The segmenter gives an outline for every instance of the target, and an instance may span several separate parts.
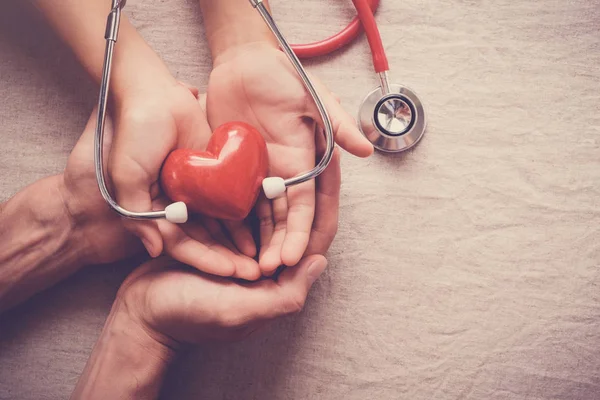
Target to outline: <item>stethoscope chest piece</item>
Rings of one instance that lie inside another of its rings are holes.
[[[422,103],[413,91],[403,86],[391,84],[389,94],[383,95],[380,86],[367,95],[359,110],[359,126],[364,136],[379,150],[385,152],[401,152],[407,150],[417,144],[424,135],[426,127],[426,119]]]

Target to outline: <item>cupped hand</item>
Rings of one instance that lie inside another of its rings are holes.
[[[268,42],[241,45],[230,49],[214,59],[214,68],[210,76],[207,94],[207,112],[209,124],[214,127],[231,120],[239,120],[252,124],[263,134],[269,150],[270,176],[289,178],[312,169],[316,161],[316,147],[315,132],[321,120],[317,109],[293,67],[284,54]],[[261,195],[256,210],[261,223],[259,265],[263,273],[269,274],[283,264],[290,266],[295,265],[307,250],[311,236],[316,202],[314,180],[287,189],[286,195],[271,202]],[[345,150],[357,156],[366,157],[372,153],[373,147],[358,131],[354,119],[347,114],[333,95],[316,79],[312,78],[325,103],[333,123],[336,142]]]
[[[250,283],[241,283],[229,279],[206,274],[183,266],[168,259],[159,258],[142,266],[131,274],[122,286],[117,297],[117,302],[123,305],[130,319],[138,324],[154,339],[171,348],[176,348],[182,344],[196,344],[208,341],[229,341],[242,339],[258,329],[271,320],[298,312],[302,309],[311,286],[328,264],[323,256],[316,255],[305,258],[296,268],[283,271],[277,280],[267,279]]]
[[[175,81],[169,83],[155,84],[145,88],[136,88],[118,106],[115,115],[115,138],[110,157],[110,174],[118,201],[124,207],[132,211],[162,210],[170,202],[162,193],[159,180],[161,167],[170,152],[178,148],[204,149],[211,135],[211,131],[197,91]],[[152,221],[124,220],[125,225],[139,237],[150,255],[156,257],[164,252],[179,261],[205,272],[221,276],[234,276],[246,279],[257,279],[260,275],[257,262],[243,255],[222,236],[215,240],[215,236],[220,234],[221,229],[213,222],[191,216],[186,224],[176,225],[162,219]]]
[[[84,235],[91,249],[90,263],[109,263],[136,253],[144,248],[138,237],[146,234],[145,227],[139,228],[134,221],[125,221],[109,208],[102,198],[96,182],[93,155],[94,135],[97,117],[95,108],[81,137],[70,156],[64,175],[66,203],[76,222],[84,227]],[[156,221],[149,229],[159,229],[158,243],[165,243],[164,247],[151,247],[160,250],[180,261],[203,271],[223,276],[233,276],[250,280],[257,279],[260,275],[257,262],[241,254],[224,234],[217,221],[191,216],[190,221],[182,226],[177,226],[166,221]],[[130,117],[125,119],[125,114],[120,115],[120,122],[126,129],[119,146],[119,138],[115,138],[115,126],[109,116],[106,121],[104,145],[106,155],[112,147],[112,166],[105,157],[105,169],[114,172],[107,177],[109,189],[118,193],[123,204],[142,204],[128,202],[132,199],[141,201],[142,195],[135,190],[136,185],[142,193],[144,185],[139,182],[149,179],[133,166],[139,161],[140,168],[150,168],[152,164],[151,157],[144,157],[142,152],[144,148],[151,154],[153,148],[167,145],[157,141],[153,144],[138,137],[139,143],[129,143],[127,134],[148,132],[160,137],[161,126],[155,126],[155,132],[151,128],[151,120],[143,123],[141,110],[132,111],[122,110]],[[175,134],[176,145],[195,148],[202,147],[208,139],[210,134],[204,111],[197,97],[198,91],[179,84],[174,88],[182,99],[192,99],[189,105],[190,121],[183,118],[178,122],[188,136]],[[157,179],[154,179],[149,188],[152,193],[151,203],[145,211],[150,208],[161,209],[168,204],[168,200],[161,196]],[[114,176],[121,177],[121,191],[113,183]],[[127,178],[122,178],[127,170],[131,175]],[[133,147],[132,152],[128,153],[129,146]],[[146,123],[149,130],[143,130]]]
[[[183,266],[169,259],[153,260],[134,271],[121,286],[117,300],[122,303],[132,319],[140,324],[153,338],[170,347],[185,343],[197,343],[207,340],[236,340],[244,337],[274,318],[300,311],[312,284],[326,268],[327,261],[323,256],[334,239],[338,225],[341,176],[339,152],[336,148],[330,166],[317,178],[316,210],[308,247],[300,263],[292,268],[285,268],[276,280],[268,278],[257,282],[245,283],[205,274]]]
[[[124,395],[125,390],[130,398],[155,397],[169,363],[181,345],[202,343],[208,341],[241,340],[273,319],[299,312],[305,303],[310,288],[326,267],[327,261],[322,255],[332,242],[337,226],[340,180],[339,152],[335,151],[331,164],[317,179],[317,213],[307,253],[298,265],[283,270],[276,280],[268,278],[252,283],[207,274],[179,263],[166,256],[152,260],[133,271],[121,286],[105,327],[72,397],[88,399],[101,392],[100,397]],[[121,374],[124,361],[131,374]]]

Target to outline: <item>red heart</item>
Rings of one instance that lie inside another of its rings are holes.
[[[172,152],[164,163],[161,173],[161,185],[166,195],[173,201],[183,201],[190,211],[210,217],[227,220],[242,220],[248,216],[259,195],[263,179],[268,175],[268,154],[266,144],[261,134],[251,125],[241,122],[229,122],[217,128],[214,132],[205,151],[197,151],[186,149],[179,149]]]

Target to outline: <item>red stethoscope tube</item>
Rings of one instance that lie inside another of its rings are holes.
[[[363,27],[371,49],[375,71],[378,73],[384,72],[389,70],[388,62],[377,25],[373,14],[377,8],[380,0],[353,0],[353,2],[358,14],[347,27],[337,34],[324,40],[307,44],[297,44],[291,46],[295,54],[300,58],[310,58],[327,55],[339,49],[354,40],[359,34]]]

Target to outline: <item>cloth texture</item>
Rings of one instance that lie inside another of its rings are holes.
[[[438,399],[533,399],[592,400],[600,396],[600,0],[397,1],[383,0],[376,16],[391,64],[390,80],[409,86],[421,96],[428,112],[428,133],[415,149],[400,155],[376,155],[364,161],[344,153],[340,230],[328,255],[330,267],[314,287],[301,315],[281,320],[246,341],[231,345],[201,346],[183,355],[171,369],[161,396],[165,399],[345,399]],[[42,20],[17,1],[3,1],[0,13],[0,201],[36,180],[61,171],[97,100],[97,90],[78,63]],[[70,395],[98,336],[120,283],[134,265],[118,265],[84,270],[0,318],[0,399],[65,399]],[[198,4],[193,0],[129,0],[125,11],[177,78],[205,89],[211,65]],[[342,98],[342,104],[355,116],[364,95],[378,84],[366,39],[362,37],[339,53],[304,64]],[[273,14],[292,43],[319,40],[336,32],[355,15],[350,1],[271,1]]]

